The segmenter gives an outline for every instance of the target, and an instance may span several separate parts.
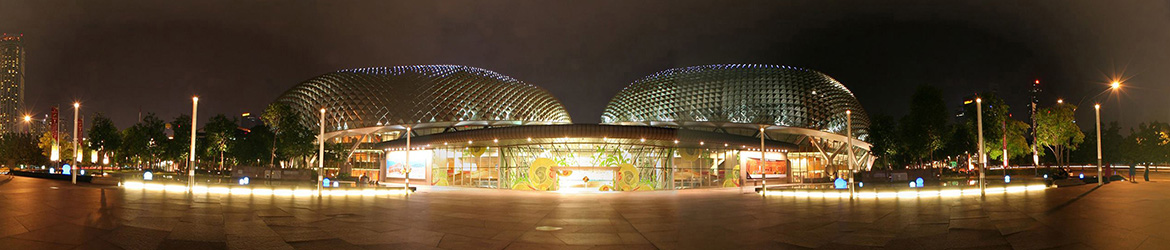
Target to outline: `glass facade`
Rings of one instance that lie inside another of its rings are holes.
[[[428,178],[429,185],[541,191],[641,191],[725,187],[738,187],[740,182],[740,166],[745,163],[758,165],[758,158],[740,158],[741,153],[751,154],[745,151],[721,149],[677,148],[652,145],[605,143],[538,143],[510,146],[488,147],[467,147],[453,146],[411,151],[411,178],[421,181]],[[401,178],[405,151],[390,151],[387,161],[391,177]],[[782,159],[769,159],[769,165],[774,174],[787,172]],[[415,173],[430,173],[428,177]]]
[[[478,130],[458,136],[426,136],[417,138],[410,154],[410,177],[413,183],[425,182],[429,185],[538,191],[592,192],[599,191],[640,191],[740,187],[746,178],[763,178],[776,179],[776,183],[788,182],[793,171],[786,150],[791,145],[769,141],[765,164],[760,164],[761,151],[747,143],[759,143],[750,137],[713,134],[724,139],[681,137],[685,142],[669,138],[671,134],[652,139],[640,138],[592,136],[540,137],[522,137],[517,135],[530,134],[579,134],[586,130],[596,134],[621,135],[648,135],[661,128],[626,126],[580,125],[550,125]],[[402,140],[382,144],[387,152],[386,164],[389,178],[403,178],[405,171],[407,154]],[[457,139],[478,137],[483,134],[505,136],[488,142]],[[635,131],[619,131],[618,127]]]
[[[332,173],[371,177],[375,181],[425,183],[429,185],[540,191],[638,191],[751,186],[765,178],[769,184],[821,182],[844,175],[851,162],[867,167],[869,145],[865,143],[869,122],[864,110],[845,86],[829,76],[813,70],[781,65],[736,64],[697,66],[665,70],[636,81],[612,98],[602,115],[602,125],[572,124],[567,111],[557,99],[540,88],[485,69],[454,65],[422,65],[341,70],[309,79],[286,92],[276,100],[294,108],[310,128],[317,129],[321,109],[325,109],[325,138],[354,150]],[[760,139],[766,140],[765,158],[761,159]],[[849,124],[846,111],[853,112]],[[851,151],[861,157],[847,157]],[[852,125],[852,138],[846,135]],[[408,146],[406,138],[414,138]]]

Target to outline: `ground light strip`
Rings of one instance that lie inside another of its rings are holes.
[[[192,188],[192,193],[203,194],[255,195],[290,196],[317,196],[316,190],[302,189],[283,189],[247,187],[237,186],[238,187],[218,186],[204,186],[200,185]],[[322,196],[367,196],[384,195],[405,194],[410,192],[404,189],[324,189],[320,192]],[[134,182],[125,182],[120,184],[123,188],[128,190],[137,189],[142,190],[186,193],[189,188],[185,185],[173,185],[152,183]]]
[[[954,197],[980,195],[981,193],[979,189],[945,189],[941,190],[915,190],[879,192],[875,190],[871,192],[856,192],[856,197],[861,198],[903,198],[926,197]],[[819,191],[797,190],[772,190],[765,193],[769,196],[800,197],[825,198],[847,198],[851,195],[846,191]],[[1018,185],[1004,187],[986,188],[984,194],[998,194],[1019,193],[1049,189],[1044,185]]]

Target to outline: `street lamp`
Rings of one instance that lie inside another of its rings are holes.
[[[1100,109],[1100,104],[1094,104],[1096,120],[1095,127],[1096,127],[1097,147],[1097,166],[1098,174],[1097,172],[1098,186],[1103,185],[1103,181],[1102,156],[1102,152],[1101,147],[1102,143],[1101,132]],[[1114,85],[1115,85],[1114,89],[1116,89],[1117,82],[1115,80]]]
[[[192,99],[193,107],[192,105],[191,126],[190,142],[189,161],[188,171],[189,177],[189,181],[188,192],[191,192],[193,189],[195,181],[195,150],[196,132],[197,110],[199,98],[195,95]]]
[[[72,158],[71,170],[70,173],[73,185],[77,183],[77,174],[80,168],[77,166],[79,150],[78,145],[79,138],[78,136],[79,118],[79,102],[74,102],[73,104],[75,112],[74,113],[73,139],[73,143],[74,157],[70,157]]]
[[[23,120],[26,126],[26,133],[31,133],[31,116],[29,115],[25,115],[23,118]]]
[[[404,166],[404,192],[410,192],[409,179],[409,175],[412,169],[410,165],[411,143],[412,131],[412,127],[408,126],[406,128],[406,152]],[[469,140],[469,145],[471,142]]]
[[[324,171],[323,173],[324,157],[324,134],[325,120],[326,108],[320,109],[321,117],[320,115],[319,136],[318,141],[319,145],[318,172],[317,170],[318,180],[317,185],[318,196],[320,197],[322,191],[323,179]]]
[[[1102,140],[1100,133],[1100,128],[1101,124],[1100,117],[1100,102],[1094,104],[1096,124],[1095,122],[1097,137],[1097,158],[1098,162],[1097,166],[1098,170],[1098,185],[1103,185],[1103,165],[1101,148]],[[1109,84],[1109,88],[1105,91],[1119,91],[1122,86],[1121,80],[1114,80]],[[1075,112],[1076,108],[1086,99],[1083,98],[1076,106],[1073,106]],[[1102,92],[1093,97],[1098,100],[1099,100],[1100,95],[1106,92]],[[1058,103],[1062,103],[1062,101],[1058,99]]]
[[[766,182],[766,174],[767,172],[765,168],[766,161],[765,136],[765,128],[761,126],[760,131],[760,146],[761,156],[759,168],[761,173],[761,183],[762,187],[761,192],[762,195],[766,195],[766,189],[767,191]],[[703,145],[703,142],[700,142],[700,145]]]
[[[854,157],[854,153],[851,121],[851,110],[846,110],[846,116],[847,120],[846,124],[847,130],[847,138],[849,150],[848,151],[849,160],[848,161],[848,180],[850,195],[851,200],[855,194],[854,165],[855,158]]]
[[[981,98],[976,98],[977,106],[977,118],[978,140],[978,147],[980,160],[979,163],[979,182],[980,186],[981,194],[985,194],[985,174],[986,156],[984,152],[983,128],[982,123],[982,111]]]

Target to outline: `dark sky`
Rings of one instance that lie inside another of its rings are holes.
[[[548,89],[567,106],[575,123],[597,123],[608,99],[633,80],[668,68],[719,63],[758,63],[800,66],[824,72],[848,86],[871,114],[903,115],[915,86],[929,84],[941,88],[956,111],[962,97],[990,89],[1006,97],[1017,115],[1025,115],[1029,83],[1038,78],[1045,87],[1044,102],[1054,102],[1056,96],[1075,101],[1100,92],[1112,77],[1126,77],[1125,92],[1105,105],[1103,120],[1120,120],[1125,127],[1149,120],[1170,121],[1170,70],[1170,4],[1164,1],[882,1],[407,1],[97,1],[0,0],[0,32],[23,33],[27,50],[27,103],[32,112],[45,113],[52,104],[66,106],[74,99],[82,100],[84,113],[104,112],[122,128],[134,123],[139,111],[157,113],[166,120],[190,111],[190,95],[201,95],[200,120],[218,113],[258,112],[285,90],[299,82],[327,72],[345,68],[421,64],[461,64],[489,69]],[[1089,109],[1082,109],[1081,120],[1092,119]]]

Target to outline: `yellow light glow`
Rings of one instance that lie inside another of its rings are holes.
[[[199,100],[198,96],[195,96],[192,98],[193,102],[198,102]]]
[[[951,197],[981,195],[980,189],[941,189],[939,190],[916,190],[886,191],[858,192],[854,194],[854,197],[861,198],[875,198],[879,199],[888,198],[910,198]],[[834,190],[828,191],[789,190],[768,192],[764,195],[771,196],[776,196],[806,198],[847,198],[851,195],[847,192]],[[1023,193],[1030,191],[1041,191],[1050,188],[1044,185],[1037,184],[1035,185],[1022,185],[1003,187],[986,188],[984,193],[989,194]]]
[[[1115,80],[1110,84],[1110,88],[1115,90],[1120,88],[1121,84],[1120,82]]]

